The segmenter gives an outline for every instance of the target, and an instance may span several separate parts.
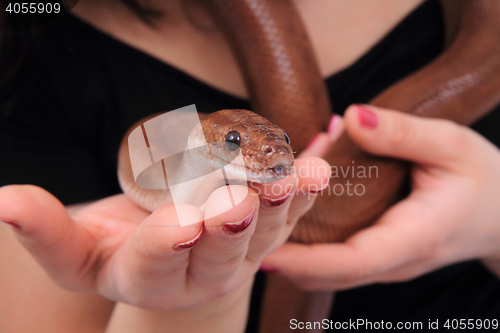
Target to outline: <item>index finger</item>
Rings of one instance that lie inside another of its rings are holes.
[[[281,248],[267,256],[264,263],[293,280],[304,288],[309,289],[341,289],[365,284],[377,281],[384,274],[400,266],[432,253],[436,246],[433,235],[434,229],[420,230],[416,218],[421,219],[421,209],[419,205],[404,201],[389,210],[376,224],[355,234],[344,243],[304,245],[287,243]],[[398,224],[388,223],[396,217],[407,216],[407,221]]]
[[[373,106],[355,105],[348,108],[345,115],[345,123],[350,137],[365,151],[377,155],[393,157],[411,161],[423,165],[438,167],[447,169],[459,167],[466,161],[471,159],[470,154],[464,155],[462,151],[474,152],[475,148],[472,132],[464,127],[447,120],[437,119],[431,119],[405,114],[399,111],[387,110]],[[371,118],[371,124],[368,128],[360,121],[366,117]]]

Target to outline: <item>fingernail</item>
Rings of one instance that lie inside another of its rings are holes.
[[[0,220],[0,222],[2,222],[6,224],[10,225],[16,229],[18,230],[22,230],[21,229],[20,225],[14,222],[2,220]]]
[[[338,123],[339,123],[340,117],[339,115],[335,114],[331,117],[328,127],[327,132],[330,137],[331,137],[335,136]]]
[[[306,146],[305,150],[309,149],[315,145],[315,144],[318,140],[320,136],[320,133],[317,133],[311,140],[307,146]]]
[[[291,186],[287,193],[283,196],[280,198],[273,199],[265,197],[261,197],[261,200],[260,200],[262,204],[268,207],[272,207],[279,206],[286,202],[287,199],[289,198],[293,191],[294,186]]]
[[[323,186],[323,187],[319,189],[315,188],[310,188],[309,191],[310,194],[315,194],[319,193],[323,191],[327,188],[328,188],[329,183],[327,183],[327,184]]]
[[[203,227],[195,238],[189,241],[181,243],[175,244],[173,247],[174,250],[181,250],[188,249],[192,247],[198,242],[201,237],[203,231]]]
[[[375,129],[378,125],[378,119],[376,115],[373,112],[362,105],[356,104],[357,111],[358,115],[358,120],[361,126],[368,129]]]
[[[260,266],[259,270],[264,272],[267,273],[276,273],[279,271],[276,268],[270,265],[263,263]]]
[[[252,221],[254,216],[255,209],[253,209],[251,213],[244,219],[241,221],[233,223],[227,223],[223,224],[224,230],[229,234],[236,234],[241,232],[248,228],[248,227]]]

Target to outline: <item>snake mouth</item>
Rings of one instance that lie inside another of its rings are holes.
[[[292,173],[293,167],[291,166],[281,166],[269,167],[262,169],[256,169],[245,165],[230,163],[225,166],[224,169],[226,172],[228,177],[235,177],[239,179],[245,177],[247,181],[258,183],[267,183],[277,181],[284,178]]]
[[[216,143],[211,146],[211,159],[215,170],[223,169],[227,177],[234,180],[244,180],[257,183],[267,183],[276,181],[284,178],[293,172],[293,154],[291,158],[284,154],[276,154],[272,157],[260,162],[252,163],[253,159],[241,154],[241,151],[228,151],[224,149],[218,149],[221,143]]]

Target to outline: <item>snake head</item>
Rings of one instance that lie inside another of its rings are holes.
[[[245,175],[247,180],[260,183],[272,182],[283,178],[292,172],[294,159],[289,136],[281,129],[256,113],[246,110],[222,110],[203,117],[202,126],[206,141],[215,143],[216,148],[212,150],[212,157],[214,161],[218,159],[222,160],[225,170],[233,174]],[[241,159],[235,159],[235,155],[241,153]]]

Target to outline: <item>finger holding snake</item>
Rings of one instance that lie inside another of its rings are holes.
[[[298,219],[312,206],[317,192],[328,184],[328,164],[321,159],[308,157],[295,160],[296,167],[305,171],[292,174],[274,183],[254,184],[249,188],[238,185],[228,187],[234,195],[244,198],[234,207],[224,200],[225,188],[220,188],[212,193],[203,209],[188,205],[173,206],[168,204],[161,207],[151,214],[133,203],[123,194],[93,202],[70,216],[65,207],[51,194],[36,186],[8,186],[0,188],[0,220],[11,223],[18,239],[32,254],[57,283],[71,290],[95,290],[109,299],[148,308],[161,310],[187,308],[206,303],[249,284],[265,255],[281,245],[288,237]],[[179,226],[179,214],[193,222],[187,227]]]
[[[290,278],[299,287],[306,290],[339,290],[372,283],[381,283],[406,281],[453,263],[474,259],[482,259],[487,266],[499,275],[500,249],[498,241],[500,234],[498,199],[500,179],[498,171],[500,167],[500,152],[497,148],[471,130],[448,121],[424,119],[374,107],[353,106],[346,111],[345,121],[347,130],[355,142],[368,152],[378,155],[396,157],[412,161],[412,192],[406,199],[393,206],[371,226],[354,234],[343,243],[307,245],[288,243],[265,258],[265,266]]]

